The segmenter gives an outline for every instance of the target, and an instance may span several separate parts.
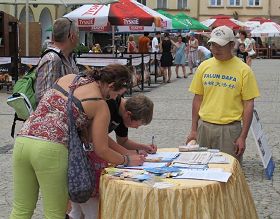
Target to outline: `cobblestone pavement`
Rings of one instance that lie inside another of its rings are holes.
[[[253,69],[256,75],[261,92],[261,97],[256,100],[255,107],[258,111],[263,128],[268,138],[269,144],[271,146],[276,167],[273,179],[268,181],[264,175],[262,163],[258,154],[254,140],[250,132],[247,141],[247,148],[244,157],[243,168],[246,178],[251,190],[260,219],[265,218],[280,219],[280,176],[279,172],[280,146],[279,140],[280,128],[280,91],[279,87],[280,73],[280,64],[279,60],[254,60],[253,65]],[[168,147],[175,147],[184,143],[186,134],[189,131],[191,123],[191,114],[192,94],[186,90],[189,86],[192,76],[186,79],[174,79],[175,73],[173,69],[173,78],[172,83],[163,85],[156,85],[152,84],[152,88],[147,88],[145,94],[151,98],[155,104],[155,108],[154,119],[150,125],[129,132],[130,137],[138,141],[147,143],[151,142],[152,135],[155,135],[156,144],[161,148]],[[9,95],[1,92],[0,97],[0,173],[0,219],[7,219],[11,210],[12,196],[12,161],[11,159],[13,140],[10,136],[10,129],[12,122],[12,111],[5,103],[6,97]],[[38,205],[33,218],[39,219],[43,218],[42,213],[41,200],[39,200]]]

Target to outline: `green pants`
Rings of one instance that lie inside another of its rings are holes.
[[[205,122],[200,120],[199,122],[198,129],[198,136],[197,140],[200,146],[216,149],[218,149],[223,152],[227,153],[233,156],[240,161],[242,161],[242,155],[241,157],[237,157],[235,153],[235,145],[234,143],[240,135],[241,133],[242,128],[241,126],[241,122],[237,121],[229,124],[222,125]]]
[[[68,156],[68,150],[64,145],[41,140],[24,137],[17,137],[15,143],[13,151],[13,208],[9,219],[30,219],[37,204],[39,189],[41,193],[43,201],[44,215],[46,219],[64,219],[67,208],[68,197],[67,178]]]

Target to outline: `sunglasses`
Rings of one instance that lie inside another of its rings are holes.
[[[127,89],[131,87],[132,83],[131,81],[127,81],[125,82],[120,86],[123,88],[127,88]]]
[[[70,38],[71,33],[71,29],[73,21],[67,17],[64,17],[70,22],[69,29],[68,38]]]

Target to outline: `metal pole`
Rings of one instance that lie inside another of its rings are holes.
[[[142,52],[141,57],[141,62],[142,60],[141,67],[141,74],[142,78],[141,83],[141,89],[143,92],[144,88],[144,79],[145,81],[144,76],[144,55]]]
[[[26,56],[29,56],[29,0],[26,0],[26,20],[25,18],[26,26],[25,30],[26,46]]]
[[[17,18],[18,18],[17,13],[18,15],[18,9],[17,0],[15,0],[14,16]]]
[[[115,51],[117,53],[115,50],[115,27],[116,26],[112,25],[112,52],[114,55]]]

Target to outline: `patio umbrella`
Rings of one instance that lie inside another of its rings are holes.
[[[219,26],[223,26],[224,25],[229,27],[235,30],[237,30],[241,28],[239,27],[245,26],[243,22],[239,21],[234,19],[229,16],[223,15],[216,15],[218,16],[211,17],[211,18],[201,22],[203,24],[208,27],[210,27],[214,28]]]
[[[274,22],[264,22],[264,23],[259,26],[259,27],[254,29],[251,33],[252,36],[255,37],[280,37],[280,25]]]
[[[251,21],[257,21],[261,23],[259,24],[263,24],[265,22],[272,22],[272,20],[262,17],[255,17],[248,20]]]
[[[188,31],[190,30],[189,24],[188,24],[185,22],[180,20],[173,15],[168,13],[168,12],[162,10],[158,10],[157,12],[171,19],[172,21],[172,28],[168,29],[174,31],[179,31],[183,30]]]
[[[209,30],[209,28],[201,23],[197,20],[189,16],[184,13],[179,13],[175,15],[176,18],[183,22],[188,24],[189,25],[189,29],[194,30]]]
[[[244,21],[245,29],[251,31],[256,28],[260,26],[260,22],[258,21],[246,21],[245,23]]]
[[[145,27],[152,27],[153,30],[159,30],[162,28],[168,28],[168,26],[171,26],[171,20],[161,15],[155,11],[141,4],[134,0],[121,0],[116,3],[105,5],[84,5],[69,13],[64,16],[77,21],[78,25],[81,29],[91,30],[102,29],[110,29],[110,26],[115,26],[120,27],[124,26],[129,27],[134,26],[136,30]],[[132,32],[129,28],[127,31]]]

